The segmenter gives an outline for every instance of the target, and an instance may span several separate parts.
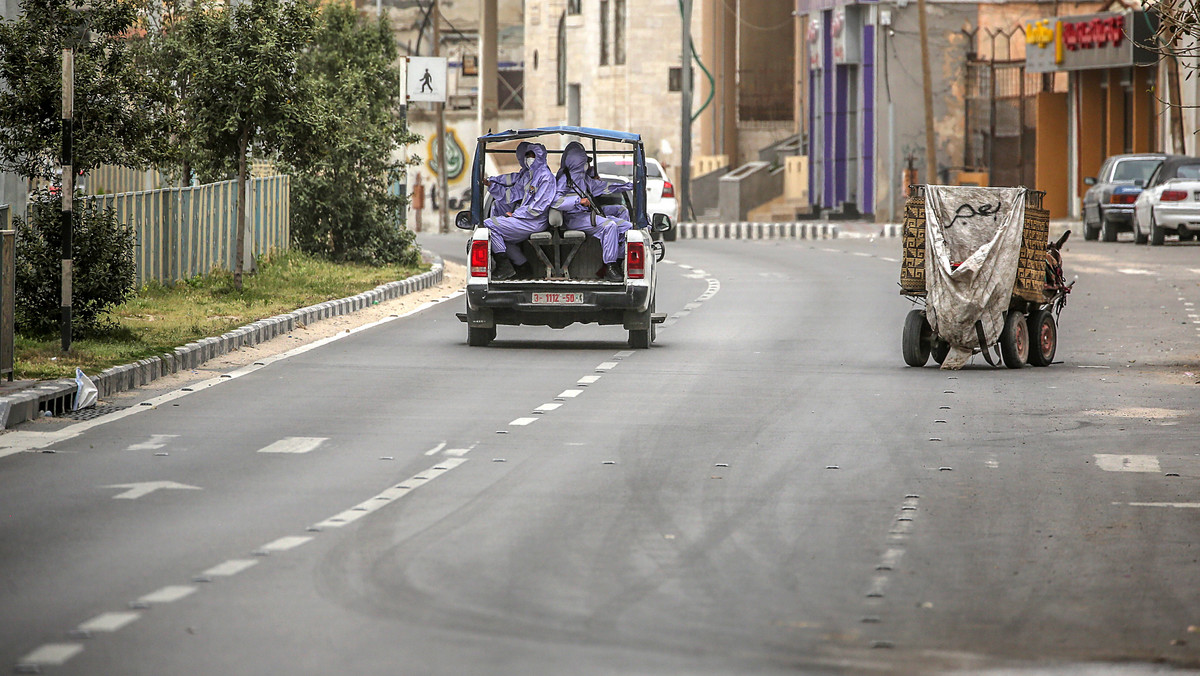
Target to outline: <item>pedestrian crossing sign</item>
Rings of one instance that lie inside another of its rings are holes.
[[[446,102],[447,59],[443,57],[408,57],[407,70],[407,97],[409,102]]]

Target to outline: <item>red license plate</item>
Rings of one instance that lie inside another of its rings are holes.
[[[547,304],[551,305],[566,304],[580,304],[584,303],[584,294],[577,292],[556,293],[546,292],[536,292],[532,294],[532,304]]]

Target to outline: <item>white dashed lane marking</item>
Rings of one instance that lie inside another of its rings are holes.
[[[1192,509],[1200,509],[1200,503],[1182,503],[1160,502],[1132,502],[1126,503],[1114,502],[1113,505],[1125,505],[1137,507],[1162,507],[1169,508]]]
[[[83,623],[76,629],[80,632],[88,633],[99,632],[115,632],[135,621],[140,617],[142,613],[129,611],[131,612],[110,612],[99,615]]]
[[[208,569],[202,575],[208,577],[227,577],[235,575],[257,565],[258,561],[254,559],[238,559],[234,560],[230,560]]]
[[[138,602],[142,604],[160,604],[171,603],[182,599],[190,595],[196,591],[196,588],[191,586],[167,586],[139,598]]]
[[[1102,470],[1112,472],[1130,472],[1157,473],[1161,472],[1159,461],[1156,455],[1128,455],[1106,454],[1095,454],[1096,464]]]
[[[41,646],[17,662],[17,669],[18,673],[39,673],[37,667],[46,666],[60,666],[83,650],[83,646],[75,643],[55,643]]]
[[[510,426],[526,426],[536,422],[539,418],[531,417],[522,417],[514,420],[509,423]]]
[[[603,362],[596,367],[594,371],[601,372],[611,370],[617,366],[617,362]]]
[[[542,413],[553,411],[561,407],[563,405],[560,403],[548,403],[538,406],[535,410],[535,412]]]
[[[448,458],[431,468],[397,485],[392,487],[348,510],[342,512],[313,526],[311,530],[318,530],[341,527],[359,519],[406,495],[413,490],[421,486],[466,462],[467,458]]]
[[[307,543],[314,538],[310,536],[286,536],[273,541],[263,546],[259,551],[269,553],[286,551]]]
[[[556,399],[567,399],[574,398],[578,396],[583,393],[583,389],[568,389],[557,395]]]
[[[597,375],[590,375],[581,378],[576,382],[583,387],[596,382],[601,378]]]
[[[298,454],[309,453],[317,448],[324,442],[328,440],[327,438],[307,437],[287,437],[271,444],[257,451],[261,453]]]

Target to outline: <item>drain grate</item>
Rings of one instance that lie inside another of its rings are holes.
[[[65,413],[58,417],[72,420],[83,421],[95,419],[104,415],[129,408],[128,406],[112,405],[99,405],[84,409]]]

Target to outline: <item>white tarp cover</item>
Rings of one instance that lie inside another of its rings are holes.
[[[947,186],[929,185],[926,189],[926,252],[927,318],[934,333],[951,345],[951,352],[943,364],[943,368],[960,368],[970,357],[972,348],[980,348],[975,325],[980,320],[987,346],[997,341],[1003,328],[1003,313],[1008,307],[1017,275],[1024,221],[1025,189]]]

